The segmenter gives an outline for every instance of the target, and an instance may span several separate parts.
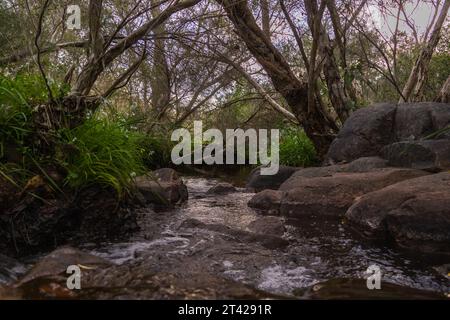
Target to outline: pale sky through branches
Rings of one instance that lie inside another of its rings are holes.
[[[421,36],[426,30],[432,19],[435,8],[431,2],[432,1],[404,1],[404,10],[410,22],[412,22],[416,29],[419,36]],[[397,14],[398,5],[383,10],[379,5],[372,3],[367,6],[366,13],[373,20],[375,27],[387,36],[393,34],[396,26]],[[399,27],[399,32],[404,32],[408,34],[412,34],[412,29],[408,24],[403,14],[401,14],[398,29]],[[444,1],[440,1],[440,11]]]

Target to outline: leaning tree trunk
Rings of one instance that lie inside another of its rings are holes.
[[[165,23],[162,23],[154,29],[155,42],[154,43],[153,59],[152,76],[150,81],[152,92],[151,99],[152,103],[152,107],[156,115],[160,115],[169,103],[170,101],[170,88],[169,67],[166,58],[166,54],[164,36],[166,36]],[[160,8],[156,5],[152,10],[153,17],[157,17],[160,13]]]
[[[226,12],[228,17],[234,25],[237,33],[244,42],[251,53],[264,69],[270,78],[275,88],[285,99],[307,134],[314,144],[319,155],[322,156],[327,152],[329,146],[333,139],[335,124],[330,122],[330,118],[325,111],[317,103],[313,103],[313,108],[308,108],[308,84],[300,81],[294,74],[287,62],[281,54],[274,46],[258,25],[246,2],[241,0],[217,0],[222,6]]]
[[[322,26],[322,31],[320,34],[319,44],[323,61],[323,65],[322,69],[327,87],[330,100],[333,107],[342,124],[348,118],[351,101],[346,92],[343,81],[340,75],[338,66],[334,54],[333,50],[326,31]]]
[[[422,50],[418,57],[402,92],[402,96],[399,102],[405,102],[414,100],[419,98],[425,84],[429,69],[429,65],[434,51],[439,41],[442,27],[447,16],[450,6],[450,0],[445,0],[443,7],[434,27],[432,34],[428,42]]]

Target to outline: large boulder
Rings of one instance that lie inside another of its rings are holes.
[[[333,174],[332,176],[312,178],[297,180],[295,184],[284,184],[279,190],[285,192],[281,201],[280,214],[290,217],[341,217],[352,204],[356,198],[373,191],[380,189],[397,182],[422,176],[428,173],[422,171],[409,169],[391,168],[382,168],[371,172],[355,173],[342,172]]]
[[[450,132],[444,129],[450,126],[450,104],[428,102],[430,103],[407,103],[398,105],[390,104],[376,104],[372,106],[360,109],[353,113],[344,124],[337,137],[332,143],[328,151],[325,163],[334,163],[343,161],[347,162],[365,156],[373,156],[380,155],[383,147],[396,142],[420,140],[424,138],[443,139],[450,139]]]
[[[172,205],[184,202],[188,199],[188,191],[186,186],[181,178],[175,170],[168,168],[163,168],[152,172],[150,175],[138,177],[135,180],[135,184],[137,188],[148,202],[160,205]]]
[[[307,178],[312,178],[332,176],[333,174],[341,172],[366,172],[371,171],[375,169],[382,168],[386,167],[387,161],[381,158],[377,157],[362,157],[351,162],[347,164],[339,164],[321,167],[311,167],[297,170],[295,173],[280,186],[280,190],[288,190],[295,187],[299,182]]]
[[[399,246],[417,249],[426,252],[436,252],[450,254],[450,172],[443,172],[436,174],[424,176],[397,183],[367,194],[358,199],[348,210],[345,215],[350,224],[363,235],[371,238],[394,239]]]
[[[395,117],[395,135],[396,141],[414,140],[418,140],[433,134],[442,129],[450,125],[450,104],[427,102],[423,102],[421,103],[406,103],[398,105]]]
[[[450,140],[444,139],[440,139],[438,140],[408,141],[393,143],[383,148],[381,152],[383,157],[387,159],[389,166],[404,167],[432,171],[436,172],[448,169],[450,169]]]
[[[283,182],[287,180],[290,176],[300,168],[280,165],[277,173],[273,175],[261,175],[261,167],[256,168],[250,173],[247,185],[246,184],[246,189],[258,192],[267,189],[277,190]]]
[[[329,162],[334,163],[332,162],[350,161],[361,157],[378,155],[382,147],[392,142],[395,119],[395,115],[397,107],[393,104],[385,103],[375,105],[357,110],[348,118],[339,132],[337,137],[332,143],[328,151],[327,158]]]

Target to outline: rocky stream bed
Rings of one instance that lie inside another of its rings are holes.
[[[276,216],[263,216],[247,206],[247,202],[255,195],[240,189],[222,194],[211,194],[206,191],[217,184],[215,179],[195,178],[190,177],[184,179],[189,191],[189,200],[177,208],[156,212],[149,208],[139,209],[139,224],[141,229],[124,242],[80,243],[77,248],[105,260],[100,263],[77,251],[68,254],[63,250],[51,259],[44,258],[22,281],[16,282],[42,255],[27,257],[21,261],[3,260],[0,269],[0,283],[6,286],[0,291],[3,297],[42,298],[241,298],[295,297],[306,298],[364,298],[371,297],[394,298],[443,298],[450,290],[449,280],[438,261],[404,252],[378,244],[361,241],[340,221],[331,222],[321,221],[306,224]],[[86,285],[87,290],[71,291],[65,288],[65,266],[72,263],[98,267],[86,270],[86,277],[81,280]],[[365,272],[372,263],[378,265],[382,271],[382,290],[371,291],[366,288]]]

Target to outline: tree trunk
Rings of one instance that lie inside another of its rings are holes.
[[[345,90],[343,81],[339,73],[339,69],[337,64],[333,53],[333,49],[330,44],[327,33],[324,31],[322,34],[323,39],[320,44],[322,44],[321,49],[324,61],[323,68],[323,72],[327,86],[330,100],[334,110],[335,110],[342,124],[348,118],[351,102]]]
[[[445,0],[445,1],[435,25],[429,41],[422,50],[417,59],[408,79],[402,92],[403,97],[401,97],[399,102],[403,102],[412,101],[420,97],[420,95],[427,78],[429,66],[433,53],[440,39],[440,33],[450,7],[450,0]]]
[[[435,99],[436,102],[449,103],[450,103],[450,76],[449,76],[443,85],[439,93]]]
[[[154,34],[156,38],[154,43],[153,62],[151,82],[152,93],[151,97],[152,107],[156,115],[161,113],[169,103],[170,99],[170,86],[169,69],[166,57],[164,36],[166,32],[165,27],[165,23],[162,23],[154,29]],[[154,18],[160,14],[160,10],[158,6],[155,6],[152,11],[152,14]]]
[[[248,7],[246,1],[236,0],[218,0],[226,12],[228,17],[234,25],[237,33],[245,43],[249,50],[265,70],[269,76],[275,88],[285,99],[307,134],[314,144],[319,155],[322,156],[326,153],[330,144],[333,139],[333,128],[337,128],[335,124],[330,122],[330,118],[325,111],[317,103],[313,103],[314,107],[308,110],[308,84],[300,81],[294,74],[287,62],[278,50],[277,50],[257,24],[254,17]]]

